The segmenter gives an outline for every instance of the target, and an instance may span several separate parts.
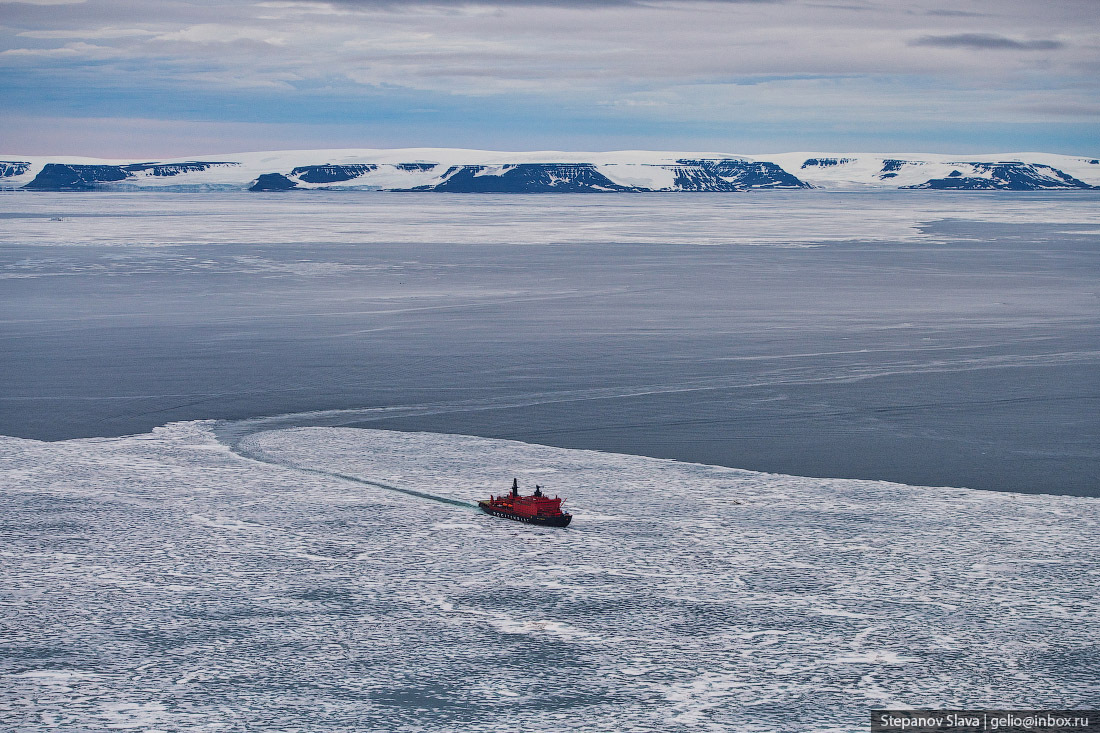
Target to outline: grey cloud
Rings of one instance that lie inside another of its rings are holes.
[[[1056,103],[1041,103],[1017,105],[1011,108],[1019,111],[1041,115],[1045,117],[1052,116],[1056,117],[1075,118],[1085,120],[1093,120],[1100,116],[1100,105],[1094,104],[1067,102],[1060,102]]]
[[[808,7],[862,12],[872,11],[872,7],[865,5],[845,4],[833,3],[807,3]]]
[[[635,7],[671,5],[677,0],[303,0],[304,2],[370,8],[388,8],[397,9],[410,6],[459,7],[466,6],[505,7],[556,7],[574,9],[637,6]],[[788,0],[695,0],[717,4],[777,4]]]
[[[995,34],[987,33],[964,33],[951,35],[924,36],[914,41],[909,45],[948,48],[962,48],[984,50],[1052,50],[1061,48],[1065,45],[1059,41],[1047,40],[1021,41]]]
[[[940,9],[936,10],[930,10],[926,12],[926,15],[932,16],[951,17],[987,17],[987,14],[975,12],[947,9]]]
[[[1085,0],[1049,0],[1040,7],[1024,0],[974,0],[951,17],[940,17],[948,0],[776,0],[748,4],[727,0],[97,0],[65,7],[64,14],[29,5],[4,15],[0,46],[12,49],[5,67],[84,90],[147,85],[165,97],[202,89],[280,89],[290,107],[296,93],[347,95],[441,98],[512,96],[582,107],[603,99],[653,118],[729,120],[756,113],[768,119],[789,119],[812,112],[816,119],[897,116],[940,117],[976,96],[983,115],[993,106],[1008,119],[1045,119],[1041,110],[1049,107],[1051,120],[1082,119],[1074,104],[1087,101],[1100,82],[1100,53],[1093,42],[1100,18],[1078,19]],[[961,17],[960,12],[993,11],[985,18]],[[1030,96],[1036,89],[1047,90],[1037,101]]]

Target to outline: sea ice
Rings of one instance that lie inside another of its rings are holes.
[[[879,482],[795,477],[655,459],[462,436],[337,428],[294,428],[248,434],[221,450],[219,425],[174,423],[145,435],[48,443],[0,437],[0,492],[4,521],[0,722],[14,731],[134,729],[150,730],[629,731],[865,731],[870,708],[890,704],[937,707],[1095,707],[1100,675],[1100,605],[1096,593],[1100,506],[1095,499],[917,487]],[[481,515],[469,502],[509,486],[513,475],[566,497],[576,519],[568,529],[537,528]]]

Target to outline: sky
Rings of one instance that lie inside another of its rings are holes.
[[[1100,0],[483,0],[0,0],[0,152],[5,154],[158,157],[306,148],[464,147],[498,150],[680,150],[754,154],[795,151],[1100,154]]]

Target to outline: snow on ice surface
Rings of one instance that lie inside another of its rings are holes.
[[[1095,593],[1100,505],[1089,499],[912,487],[878,482],[802,478],[461,436],[331,428],[302,428],[249,434],[238,449],[265,462],[242,458],[217,441],[210,423],[179,423],[139,436],[46,443],[0,438],[5,530],[4,652],[0,669],[0,719],[12,730],[361,730],[746,731],[865,730],[868,708],[890,705],[942,707],[1087,707],[1096,703],[1100,606]],[[465,507],[378,488],[380,483],[466,502],[506,488],[513,475],[567,497],[576,519],[567,530],[536,528],[492,518]]]
[[[397,192],[367,197],[321,191],[290,198],[280,194],[228,193],[219,196],[179,193],[66,193],[4,194],[11,214],[5,214],[0,243],[158,247],[197,244],[239,244],[352,242],[490,244],[603,244],[607,243],[801,246],[839,241],[928,240],[921,226],[932,221],[955,219],[999,223],[1061,223],[1088,230],[1100,224],[1100,210],[1093,195],[1052,194],[938,193],[934,198],[921,191],[859,194],[818,191],[772,192],[742,196],[700,193],[687,197],[647,194],[600,197],[598,201],[589,195],[455,195],[439,197]]]

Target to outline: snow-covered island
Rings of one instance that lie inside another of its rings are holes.
[[[605,152],[503,152],[415,147],[411,149],[356,149],[259,152],[150,161],[100,159],[63,156],[0,156],[0,189],[38,191],[137,190],[174,191],[250,190],[255,191],[325,190],[416,191],[470,193],[692,192],[732,192],[762,189],[929,189],[952,190],[1100,190],[1100,159],[1043,153],[984,155],[787,153],[761,156],[745,156],[716,153],[629,151]]]

